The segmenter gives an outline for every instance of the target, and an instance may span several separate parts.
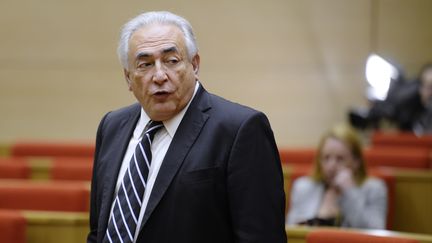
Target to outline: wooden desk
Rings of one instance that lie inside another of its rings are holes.
[[[0,156],[5,156],[5,157],[10,155],[10,145],[5,143],[0,143]]]
[[[86,242],[86,238],[89,231],[88,213],[53,212],[43,211],[22,211],[27,221],[27,241],[33,243],[58,243],[56,242],[69,243]]]
[[[399,169],[394,171],[395,181],[395,208],[393,224],[393,230],[428,234],[432,234],[432,170],[427,171],[423,170],[403,170]]]

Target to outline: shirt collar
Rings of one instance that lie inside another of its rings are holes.
[[[164,127],[167,131],[170,137],[173,138],[175,134],[177,129],[181,122],[186,112],[197,92],[200,85],[198,81],[197,80],[195,87],[192,97],[186,106],[177,114],[172,118],[168,120],[164,121],[163,120]],[[142,107],[141,106],[141,111],[140,118],[136,126],[136,128],[134,132],[134,137],[141,137],[145,126],[150,120],[150,119]]]

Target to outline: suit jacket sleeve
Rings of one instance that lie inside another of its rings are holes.
[[[235,238],[235,242],[241,243],[248,242],[248,243],[259,242],[286,243],[286,237],[284,225],[285,199],[283,188],[283,177],[278,152],[268,120],[263,113],[255,113],[246,119],[241,125],[236,135],[232,149],[229,156],[227,172],[227,180],[229,204]]]
[[[100,145],[101,147],[102,135],[103,125],[109,113],[107,113],[103,118],[100,123],[97,131],[96,142],[96,146],[94,158],[93,173],[92,177],[90,201],[90,231],[87,238],[87,242],[90,243],[96,243],[97,241],[98,218],[99,212],[98,214],[97,201],[97,176],[95,176],[97,165],[96,161],[99,155]]]

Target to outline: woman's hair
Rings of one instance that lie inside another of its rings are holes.
[[[320,161],[323,147],[327,139],[332,138],[336,139],[342,142],[347,146],[351,153],[353,158],[358,162],[358,166],[354,173],[354,178],[357,184],[359,185],[364,181],[367,176],[366,168],[362,150],[362,144],[358,134],[353,128],[345,124],[337,125],[330,130],[324,134],[319,143],[317,151],[314,162],[314,167],[312,173],[312,178],[316,181],[324,182],[324,176],[322,170]]]

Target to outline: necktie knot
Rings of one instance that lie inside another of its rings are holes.
[[[155,134],[159,129],[163,127],[163,123],[160,121],[156,121],[150,120],[146,126],[145,130],[144,131],[145,136],[148,136],[151,142],[151,139],[152,141]]]

